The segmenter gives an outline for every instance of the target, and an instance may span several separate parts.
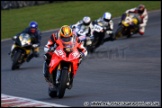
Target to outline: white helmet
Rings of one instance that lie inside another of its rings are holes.
[[[103,17],[102,17],[104,21],[109,22],[110,21],[112,16],[111,13],[107,12],[106,11],[103,15]]]
[[[83,24],[85,25],[89,25],[91,22],[91,18],[89,16],[85,16],[84,18],[83,16]]]

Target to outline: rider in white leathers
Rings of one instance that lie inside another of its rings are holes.
[[[112,18],[112,14],[109,12],[105,12],[102,17],[98,18],[100,19],[94,20],[98,23],[102,23],[102,24],[104,28],[105,31],[106,29],[106,34],[110,36],[111,37],[109,37],[105,39],[104,38],[104,42],[111,40],[112,42],[114,39],[113,35],[114,36],[113,32],[114,24]]]
[[[91,34],[90,35],[91,31],[90,27],[91,19],[89,16],[84,16],[82,20],[78,21],[77,23],[72,25],[72,28],[75,28],[82,29],[87,32],[86,36],[90,36]]]
[[[131,9],[126,10],[125,14],[126,13],[138,13],[140,15],[141,21],[140,25],[138,26],[140,27],[139,30],[139,34],[142,35],[144,34],[146,25],[147,25],[148,18],[148,14],[147,10],[144,5],[140,4],[139,6]]]
[[[92,37],[91,31],[91,27],[90,26],[91,22],[91,18],[88,16],[84,16],[82,20],[78,21],[77,23],[72,25],[73,31],[75,28],[76,35],[79,35],[79,31],[81,34],[81,32],[85,35],[87,39],[86,42],[87,44],[91,44],[92,42],[90,38],[91,35]]]

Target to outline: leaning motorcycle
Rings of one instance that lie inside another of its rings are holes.
[[[32,46],[32,39],[30,35],[26,33],[21,33],[17,38],[16,36],[13,40],[16,42],[12,45],[13,50],[11,55],[12,65],[11,69],[14,70],[19,68],[26,60],[29,55],[30,55]]]
[[[91,34],[93,35],[93,39],[91,47],[89,49],[92,54],[98,46],[99,47],[103,42],[105,35],[105,30],[102,23],[94,21],[93,21],[90,26],[91,28]]]
[[[80,60],[80,54],[77,49],[75,45],[76,44],[64,46],[61,43],[55,50],[52,55],[51,61],[49,65],[49,77],[50,85],[48,89],[49,96],[53,98],[54,97],[56,97],[63,98],[65,93],[66,89],[71,89],[72,85],[73,79],[76,74]]]
[[[90,48],[92,44],[93,36],[89,36],[85,35],[87,34],[87,31],[83,29],[80,29],[77,28],[73,29],[75,32],[80,41],[81,41],[86,49],[87,49],[88,53],[90,52]]]
[[[130,13],[129,14],[125,14],[125,16],[121,22],[121,24],[119,24],[117,29],[115,33],[115,38],[118,39],[122,37],[126,37],[129,38],[134,34],[138,33],[139,28],[139,24],[141,20],[141,19],[138,14]]]

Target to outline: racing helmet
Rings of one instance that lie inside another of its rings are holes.
[[[104,21],[109,22],[110,21],[112,17],[111,13],[107,12],[106,11],[103,15],[103,17],[102,17]]]
[[[91,22],[91,18],[89,16],[85,16],[84,18],[83,16],[83,25],[88,26]]]
[[[141,14],[144,12],[145,8],[146,7],[142,4],[141,4],[137,7],[137,11],[140,15]]]
[[[34,34],[36,31],[38,27],[38,23],[36,21],[32,21],[29,23],[30,31],[30,32]]]
[[[71,26],[65,25],[61,27],[58,33],[59,36],[61,40],[64,45],[66,44],[70,44],[73,40],[73,32],[71,28],[69,27]]]

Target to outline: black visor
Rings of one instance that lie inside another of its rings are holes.
[[[91,22],[87,23],[83,22],[83,25],[88,26],[90,23]]]
[[[61,37],[62,41],[67,42],[71,41],[72,37]]]
[[[105,19],[104,17],[104,21],[109,22],[111,20],[109,19]]]
[[[143,10],[138,10],[138,13],[141,14],[145,11]]]

